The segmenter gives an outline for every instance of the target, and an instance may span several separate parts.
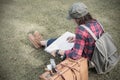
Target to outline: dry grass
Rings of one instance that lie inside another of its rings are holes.
[[[43,73],[45,67],[51,57],[52,57],[41,49],[39,50],[34,49],[29,42],[27,38],[28,33],[38,30],[44,37],[46,39],[53,37],[57,37],[58,36],[66,31],[69,31],[74,32],[74,28],[76,27],[72,21],[68,21],[65,17],[67,16],[67,11],[70,5],[75,2],[78,2],[79,0],[0,0],[0,80],[38,80],[38,78],[39,74]],[[120,29],[119,25],[120,13],[120,1],[118,0],[81,0],[82,1],[88,6],[90,11],[94,17],[98,19],[104,26],[106,31],[108,31],[113,37],[116,44],[118,48],[118,52],[120,52],[120,46],[119,48],[120,42]],[[120,68],[120,62],[111,72],[105,75],[98,75],[94,73],[94,71],[89,70],[89,80],[119,80]],[[58,58],[57,61],[59,61]]]

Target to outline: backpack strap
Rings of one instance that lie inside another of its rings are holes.
[[[97,21],[103,30],[105,33],[105,30],[100,22]]]
[[[81,26],[87,30],[94,39],[96,42],[97,38],[93,32],[86,26],[84,25],[79,25]]]

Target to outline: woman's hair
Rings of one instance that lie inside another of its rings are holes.
[[[78,21],[77,22],[78,25],[85,24],[89,21],[94,19],[92,17],[89,12],[88,14],[87,14],[84,16],[80,18],[77,18]]]

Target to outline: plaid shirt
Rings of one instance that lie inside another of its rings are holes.
[[[94,49],[95,45],[95,41],[92,36],[91,36],[87,30],[80,26],[76,27],[75,33],[76,37],[75,38],[74,47],[70,50],[66,50],[65,53],[66,57],[68,57],[74,59],[78,59],[82,56],[83,57],[88,58],[88,60],[92,60],[91,59]],[[93,20],[91,21],[86,24],[85,25],[92,30],[92,31],[96,36],[98,39],[100,35],[104,32],[101,27],[99,23],[95,20]]]

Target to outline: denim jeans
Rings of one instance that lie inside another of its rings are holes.
[[[47,42],[47,46],[48,46],[56,40],[58,38],[53,38],[55,39],[49,39]]]

